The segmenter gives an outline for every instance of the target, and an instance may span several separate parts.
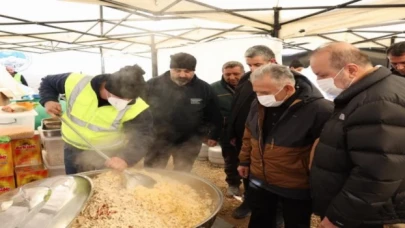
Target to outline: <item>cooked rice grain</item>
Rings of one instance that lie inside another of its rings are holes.
[[[194,189],[187,185],[166,177],[151,173],[144,173],[151,176],[158,182],[153,189],[149,189],[142,186],[136,187],[133,191],[122,188],[123,178],[122,174],[110,171],[99,175],[93,179],[94,187],[94,193],[83,212],[75,221],[73,228],[107,227],[116,228],[161,228],[194,227],[199,223],[205,219],[211,214],[212,202],[207,195],[202,196]]]

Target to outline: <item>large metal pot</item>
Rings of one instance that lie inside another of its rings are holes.
[[[223,200],[224,200],[222,192],[215,185],[208,181],[202,178],[195,175],[180,172],[176,171],[156,169],[145,169],[149,172],[153,172],[163,176],[171,178],[188,185],[195,189],[199,193],[204,194],[208,194],[212,200],[213,204],[211,210],[211,215],[202,221],[197,224],[196,228],[211,228],[215,221],[217,215],[223,204]],[[84,172],[76,175],[81,175],[86,176],[92,178],[100,174],[109,171],[107,170],[99,170],[95,171]]]

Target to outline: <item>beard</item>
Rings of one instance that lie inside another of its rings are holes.
[[[191,81],[188,79],[175,79],[174,81],[177,85],[182,86],[183,86],[189,83]]]

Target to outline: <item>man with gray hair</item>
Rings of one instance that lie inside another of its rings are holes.
[[[242,140],[246,119],[248,115],[252,101],[256,98],[256,94],[253,92],[252,85],[249,79],[252,72],[253,72],[260,66],[270,63],[276,63],[274,52],[269,47],[262,45],[257,45],[249,48],[245,53],[246,62],[250,69],[240,80],[235,92],[232,103],[231,115],[230,115],[228,123],[228,133],[232,143],[236,146],[237,154],[235,154],[236,158],[233,160],[238,161],[237,157],[242,147]],[[235,219],[240,219],[248,216],[250,212],[246,199],[238,208],[236,208],[232,215]],[[245,193],[248,187],[248,179],[243,179],[244,189],[245,187]]]
[[[278,203],[281,202],[285,227],[310,227],[312,208],[309,181],[309,169],[310,151],[315,141],[319,136],[324,124],[329,118],[333,110],[332,102],[325,99],[317,88],[305,77],[297,73],[293,74],[287,67],[274,64],[267,64],[255,70],[250,77],[257,100],[253,101],[246,123],[243,139],[243,145],[239,156],[240,164],[238,168],[239,174],[245,178],[249,178],[248,196],[247,201],[251,210],[251,216],[249,224],[249,228],[267,227],[272,228],[277,226],[276,221]]]

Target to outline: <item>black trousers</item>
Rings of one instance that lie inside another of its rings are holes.
[[[227,159],[224,157],[226,165],[224,165],[229,167],[229,169],[235,167],[236,172],[233,176],[232,183],[237,183],[238,187],[240,184],[241,179],[242,181],[245,191],[244,193],[245,201],[247,197],[247,192],[249,185],[249,181],[246,177],[246,179],[240,177],[238,173],[237,168],[239,164],[239,159],[238,157],[241,150],[242,145],[242,141],[240,139],[236,139],[235,146],[235,153],[232,153],[228,154],[229,158],[228,159],[229,163],[227,165]],[[228,180],[228,176],[227,169],[225,166],[225,173],[227,174],[227,178]],[[228,140],[228,144],[230,141],[231,140]],[[231,183],[227,181],[228,184]],[[236,176],[237,174],[237,178],[236,180]]]
[[[224,159],[225,163],[224,172],[225,170],[226,178],[225,180],[229,186],[239,186],[241,183],[241,178],[238,173],[237,168],[239,163],[239,159],[238,158],[239,152],[236,147],[231,144],[229,139],[225,131],[223,131],[220,138],[220,144],[222,151],[222,155]]]
[[[197,157],[201,149],[202,145],[202,141],[199,137],[195,137],[181,143],[175,143],[164,140],[158,140],[153,143],[146,156],[145,155],[144,166],[148,168],[158,168],[162,169],[166,168],[170,156],[173,156],[174,170],[186,172],[190,172]]]
[[[311,199],[307,200],[301,200],[285,198],[275,194],[257,186],[250,182],[248,190],[248,201],[251,211],[251,215],[248,228],[277,228],[277,212],[279,202],[281,202],[285,228],[309,228],[310,226],[312,210],[312,204]]]

